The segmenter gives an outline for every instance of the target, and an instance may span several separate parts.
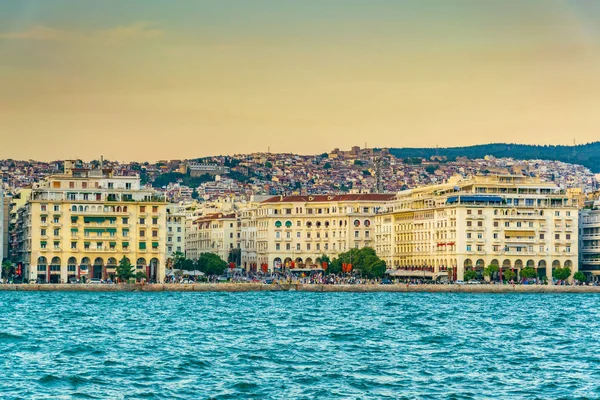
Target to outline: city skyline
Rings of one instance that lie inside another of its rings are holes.
[[[483,4],[474,1],[432,2],[343,1],[288,3],[269,1],[246,3],[179,2],[177,8],[163,1],[107,1],[98,3],[61,0],[50,3],[27,1],[0,4],[0,127],[3,139],[0,158],[52,160],[69,158],[135,160],[181,159],[213,155],[264,151],[312,154],[366,143],[373,147],[445,147],[496,142],[572,144],[597,140],[596,128],[600,120],[594,108],[600,84],[595,72],[600,65],[598,38],[600,4],[581,1],[506,1],[501,4]]]

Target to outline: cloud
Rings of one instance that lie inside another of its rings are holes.
[[[136,22],[129,25],[115,27],[110,29],[90,31],[70,30],[65,30],[43,26],[34,26],[26,30],[17,32],[8,32],[0,33],[0,39],[32,40],[43,41],[70,42],[95,41],[117,41],[137,39],[147,39],[156,38],[164,35],[164,31],[156,28],[150,22]]]

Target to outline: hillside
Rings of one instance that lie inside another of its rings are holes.
[[[495,144],[478,145],[463,147],[441,148],[394,148],[390,149],[390,153],[399,158],[421,157],[426,158],[437,155],[446,157],[452,160],[457,157],[482,158],[487,155],[491,155],[499,158],[510,157],[517,159],[538,159],[562,161],[564,162],[583,165],[595,173],[600,173],[600,142],[593,142],[587,144],[572,146],[551,146],[495,143]]]

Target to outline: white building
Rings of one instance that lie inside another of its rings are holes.
[[[375,247],[375,215],[386,202],[394,199],[394,195],[384,194],[347,194],[349,195],[277,196],[261,202],[256,211],[256,241],[257,263],[262,270],[272,270],[278,268],[309,268],[319,266],[320,256],[325,255],[332,259],[340,253],[352,248]]]
[[[600,200],[586,202],[584,209],[580,211],[579,224],[580,256],[580,264],[579,269],[585,273],[594,281],[598,281],[600,274]]]
[[[381,254],[387,265],[397,269],[400,276],[435,277],[445,274],[450,267],[456,279],[463,279],[464,271],[471,268],[480,274],[487,265],[495,265],[504,270],[511,269],[518,273],[524,267],[534,267],[540,276],[550,277],[554,268],[569,267],[575,273],[578,267],[578,213],[577,200],[570,197],[553,184],[542,182],[537,178],[506,175],[502,176],[478,176],[466,179],[456,177],[446,184],[428,186],[400,192],[395,199],[378,218],[379,232],[382,242],[379,246]],[[393,223],[393,234],[389,235],[389,223]]]
[[[8,257],[7,251],[8,241],[8,226],[5,227],[5,206],[4,193],[2,187],[0,187],[0,237],[2,240],[2,245],[0,245],[0,263],[3,261],[4,257]],[[5,228],[7,236],[5,239]],[[5,245],[6,242],[6,247]],[[5,253],[6,250],[6,255]]]
[[[166,257],[168,261],[172,260],[174,252],[185,254],[185,244],[186,238],[185,234],[186,222],[186,211],[185,206],[174,204],[169,204],[166,208],[166,224],[167,228],[166,241]]]
[[[216,253],[223,261],[228,261],[230,252],[240,247],[240,235],[239,224],[235,213],[228,214],[218,213],[206,215],[195,219],[187,221],[186,234],[185,254],[187,259],[197,260],[202,253]]]

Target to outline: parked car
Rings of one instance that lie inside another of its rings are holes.
[[[457,280],[456,279],[455,284],[459,285],[463,285],[466,283],[462,280]]]
[[[90,284],[99,284],[103,283],[101,279],[97,278],[92,278],[87,282]]]
[[[392,284],[392,281],[389,279],[385,278],[381,280],[381,284]]]
[[[75,278],[70,278],[68,281],[68,283],[73,284],[77,284],[80,282]]]
[[[468,281],[468,284],[471,285],[476,285],[481,284],[481,282],[477,280],[472,280]]]

